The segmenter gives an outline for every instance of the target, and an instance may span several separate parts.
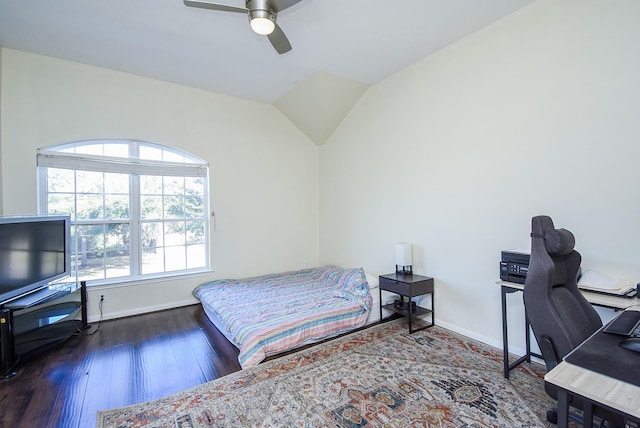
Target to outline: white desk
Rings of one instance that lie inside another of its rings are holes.
[[[558,421],[557,425],[559,428],[566,427],[568,423],[568,396],[576,394],[587,399],[597,405],[602,405],[616,410],[636,419],[636,423],[640,424],[640,387],[573,365],[564,361],[545,375],[545,381],[559,387],[558,398]],[[589,427],[585,418],[585,428]],[[587,413],[592,410],[582,409]]]
[[[508,379],[510,370],[516,367],[524,361],[531,362],[531,355],[542,359],[542,356],[531,352],[530,345],[530,330],[525,310],[525,342],[526,350],[525,354],[509,365],[508,336],[507,314],[506,307],[506,294],[524,291],[524,284],[514,283],[500,280],[496,282],[501,288],[502,319],[503,335],[503,347],[504,377]],[[593,305],[619,310],[623,310],[631,306],[638,305],[639,301],[637,296],[632,298],[609,295],[581,290],[587,301]]]
[[[608,408],[624,415],[629,427],[640,426],[640,386],[625,382],[584,368],[563,360],[559,365],[554,368],[545,375],[545,381],[558,387],[558,428],[567,427],[568,421],[569,397],[575,395],[582,397],[584,405],[583,411],[585,416],[584,428],[590,428],[592,420],[589,416],[593,411],[593,406]],[[638,364],[640,368],[640,352],[638,358]],[[594,339],[594,335],[584,343]],[[600,331],[595,334],[607,334]],[[640,310],[637,305],[633,310]],[[615,360],[609,362],[615,365]]]

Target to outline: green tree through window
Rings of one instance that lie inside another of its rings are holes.
[[[95,140],[70,143],[38,150],[39,192],[39,211],[43,213],[72,215],[73,260],[79,280],[102,282],[116,278],[123,279],[191,272],[209,269],[208,166],[202,160],[176,149],[147,142],[124,140]]]

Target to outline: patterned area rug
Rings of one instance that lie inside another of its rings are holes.
[[[544,367],[536,364],[524,364],[512,371],[509,380],[503,378],[501,351],[436,326],[432,328],[409,335],[404,320],[394,320],[256,366],[159,400],[123,408],[98,412],[97,427],[316,427],[524,427],[551,426],[544,421],[545,411],[554,404],[544,392]]]

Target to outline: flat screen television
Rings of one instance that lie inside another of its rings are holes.
[[[50,282],[71,275],[71,253],[70,216],[0,216],[0,303],[4,303],[44,287]]]

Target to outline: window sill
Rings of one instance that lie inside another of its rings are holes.
[[[120,278],[106,279],[88,282],[87,287],[88,289],[97,290],[136,286],[162,282],[171,282],[179,279],[190,278],[208,277],[215,272],[209,269],[204,269],[197,271],[193,271],[186,273],[167,274],[161,275],[146,276],[142,278],[132,278],[128,279]]]

